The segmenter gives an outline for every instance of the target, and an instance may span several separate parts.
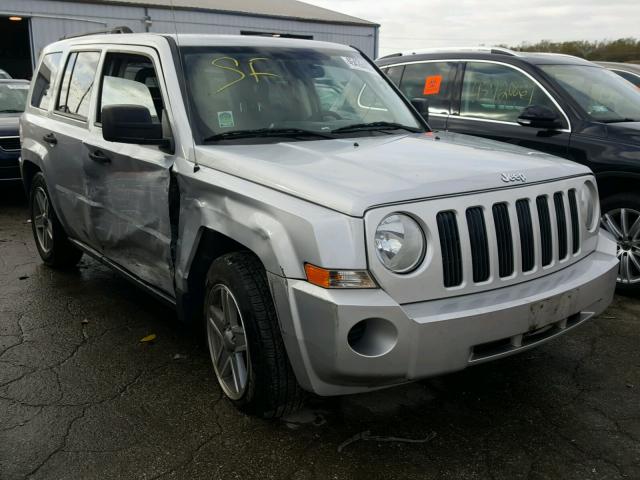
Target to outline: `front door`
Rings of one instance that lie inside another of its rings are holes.
[[[116,143],[104,140],[100,123],[101,110],[104,106],[117,104],[140,105],[148,108],[154,121],[161,122],[166,106],[157,58],[153,49],[140,47],[131,52],[123,52],[121,46],[116,52],[107,50],[98,80],[100,88],[92,134],[84,143],[84,167],[91,203],[93,232],[97,240],[99,250],[104,256],[141,280],[173,297],[173,263],[171,250],[172,234],[169,211],[170,170],[174,160],[173,156],[157,146]]]
[[[470,61],[465,64],[460,94],[454,104],[454,113],[448,118],[447,129],[455,132],[479,136],[513,144],[567,158],[570,135],[569,120],[549,94],[531,77],[513,66],[487,61]],[[519,125],[516,120],[524,108],[531,105],[544,106],[556,112],[563,121],[563,129],[553,131]]]

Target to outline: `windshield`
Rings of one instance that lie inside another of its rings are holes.
[[[192,111],[200,143],[204,143],[241,138],[259,138],[263,141],[273,141],[274,132],[298,140],[343,137],[347,135],[386,135],[404,130],[424,131],[423,127],[398,95],[381,75],[357,51],[274,47],[184,47],[182,51]]]
[[[5,113],[20,113],[24,111],[29,87],[29,83],[15,82],[0,82],[0,114]]]
[[[566,65],[542,65],[541,68],[565,89],[568,94],[579,104],[592,120],[607,123],[630,121],[640,121],[640,91],[631,84],[611,71],[596,66]]]

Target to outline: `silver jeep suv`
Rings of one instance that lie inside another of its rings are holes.
[[[583,166],[528,150],[456,134],[433,134],[419,112],[425,105],[412,106],[366,57],[353,48],[328,43],[272,38],[196,35],[113,34],[78,37],[53,44],[44,49],[21,124],[23,181],[29,193],[34,238],[43,262],[53,267],[72,267],[84,252],[110,266],[147,291],[175,306],[181,320],[203,324],[215,373],[223,391],[241,410],[266,417],[285,415],[300,405],[305,390],[321,395],[337,395],[371,390],[457,370],[528,349],[570,330],[605,309],[612,299],[617,273],[616,244],[598,228],[599,208],[595,177]]]

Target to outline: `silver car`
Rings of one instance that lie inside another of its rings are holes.
[[[181,321],[203,323],[216,377],[224,393],[243,411],[266,417],[282,416],[300,406],[306,390],[321,395],[337,395],[374,390],[456,370],[526,350],[564,333],[602,312],[612,299],[617,273],[616,243],[598,227],[599,209],[596,181],[587,168],[565,160],[487,140],[453,134],[434,134],[419,113],[426,105],[412,106],[368,59],[351,46],[290,39],[199,35],[113,34],[75,38],[52,44],[44,50],[21,124],[23,180],[28,191],[35,242],[45,264],[59,268],[73,267],[85,253],[105,263],[144,289],[176,307]]]

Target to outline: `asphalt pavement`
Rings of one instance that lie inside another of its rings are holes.
[[[299,479],[564,479],[640,479],[640,299],[618,296],[607,312],[570,333],[539,348],[520,355],[439,378],[369,394],[324,399],[312,397],[304,411],[281,421],[265,421],[241,415],[223,398],[198,335],[177,322],[175,313],[94,261],[84,258],[78,269],[62,273],[43,266],[33,243],[26,203],[19,189],[0,184],[0,479]],[[140,342],[151,334],[156,340]]]

